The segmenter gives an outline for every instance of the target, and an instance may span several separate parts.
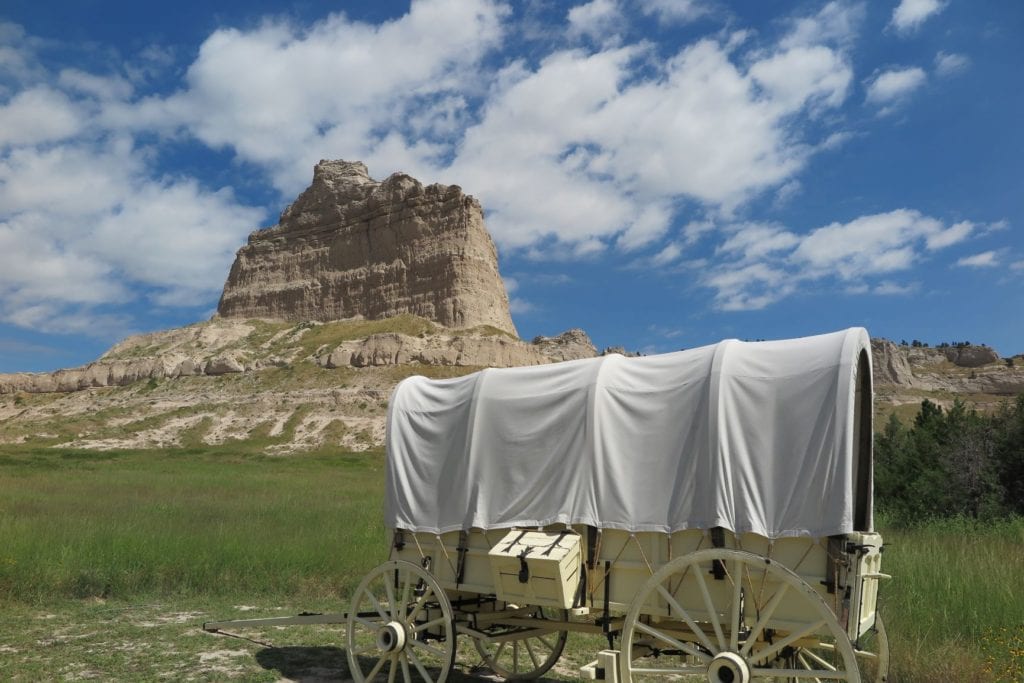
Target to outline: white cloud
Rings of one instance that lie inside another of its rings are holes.
[[[569,37],[575,39],[583,37],[588,37],[598,43],[618,43],[618,32],[624,20],[621,10],[616,0],[592,0],[591,2],[571,8],[566,16],[569,24],[568,33]]]
[[[950,228],[928,236],[926,242],[928,248],[933,250],[947,247],[962,241],[972,234],[976,226],[972,222],[966,221],[962,221],[951,226]]]
[[[0,151],[5,146],[27,146],[67,139],[80,131],[81,125],[80,114],[69,98],[62,93],[43,86],[20,92],[4,105],[0,107]]]
[[[773,205],[776,208],[780,208],[788,204],[790,200],[799,195],[803,189],[802,183],[797,180],[792,180],[779,187],[775,194]]]
[[[998,251],[991,250],[969,256],[963,257],[957,260],[956,265],[962,267],[985,268],[999,266]]]
[[[1009,266],[1013,270],[1024,270],[1024,260],[1020,260],[1013,263]]]
[[[684,334],[684,330],[676,328],[655,324],[648,325],[648,331],[660,337],[667,339],[673,339],[681,336]]]
[[[745,265],[727,265],[720,267],[704,278],[702,284],[716,290],[715,303],[718,308],[725,311],[758,310],[792,294],[796,288],[796,280],[782,269],[772,267],[762,263],[754,263]]]
[[[641,247],[663,236],[668,229],[672,217],[672,213],[668,206],[658,204],[651,204],[640,209],[639,214],[636,219],[632,220],[617,241],[617,246],[627,251]]]
[[[771,254],[782,251],[789,251],[800,242],[799,238],[794,234],[776,225],[756,223],[748,223],[730,227],[726,229],[732,233],[717,249],[719,253],[737,257],[744,262],[759,261]]]
[[[656,17],[659,22],[666,25],[689,23],[711,12],[710,4],[705,0],[637,0],[643,14]]]
[[[509,304],[509,309],[511,314],[518,315],[529,313],[537,309],[535,305],[525,299],[518,297],[511,297]]]
[[[878,105],[890,105],[909,96],[912,92],[923,86],[927,80],[927,76],[923,69],[916,67],[889,69],[878,74],[867,84],[867,102]]]
[[[467,130],[446,176],[474,179],[473,191],[489,209],[488,225],[502,247],[524,247],[552,237],[571,243],[615,238],[621,248],[634,249],[662,235],[672,215],[671,200],[684,196],[727,213],[757,194],[788,181],[804,166],[812,150],[795,139],[794,121],[801,113],[839,105],[844,98],[850,77],[849,64],[828,48],[796,47],[762,54],[744,72],[721,43],[705,39],[681,50],[656,75],[641,75],[650,68],[642,47],[630,46],[593,52],[563,51],[551,54],[532,72],[519,63],[503,70],[478,124]]]
[[[111,77],[99,76],[76,69],[64,69],[59,74],[58,83],[63,89],[95,97],[101,100],[123,100],[129,98],[133,92],[133,86],[125,79],[115,76]]]
[[[894,9],[890,23],[899,33],[909,33],[918,29],[927,19],[943,10],[947,4],[942,0],[901,0],[900,4]]]
[[[703,220],[705,221],[691,221],[685,226],[682,231],[685,243],[689,245],[695,244],[703,238],[714,231],[716,227],[713,221]]]
[[[95,144],[68,144],[42,149],[19,149],[0,161],[0,253],[0,319],[46,331],[77,330],[69,323],[86,308],[109,304],[123,304],[146,295],[160,305],[195,305],[214,296],[221,288],[235,250],[264,217],[263,211],[238,205],[229,189],[205,191],[193,179],[151,179],[142,155],[125,139]]]
[[[935,61],[935,70],[937,75],[945,77],[955,75],[967,70],[970,65],[970,59],[965,55],[953,53],[948,53],[940,51],[936,54]]]
[[[677,260],[683,254],[683,248],[677,243],[669,243],[650,259],[650,265],[657,267],[663,267]]]
[[[919,284],[915,283],[901,284],[890,281],[883,281],[876,286],[871,290],[873,294],[884,296],[903,296],[911,294],[919,290]]]
[[[809,270],[812,275],[820,276],[826,273],[835,273],[844,279],[905,269],[911,266],[917,257],[916,244],[943,232],[942,222],[911,210],[901,209],[885,213],[860,217],[846,224],[834,223],[814,230],[802,239],[793,253],[794,260]]]
[[[774,103],[784,111],[799,111],[811,100],[816,98],[823,106],[836,107],[844,101],[853,73],[841,55],[828,47],[817,45],[806,47],[794,47],[766,58],[754,64],[749,73],[760,86],[770,93]]]
[[[777,225],[753,223],[728,226],[724,229],[726,236],[715,252],[715,262],[704,266],[706,274],[700,282],[715,291],[715,305],[724,310],[745,310],[762,308],[794,293],[798,288],[816,283],[839,281],[847,293],[885,295],[905,294],[917,288],[917,284],[901,285],[887,279],[872,285],[870,279],[911,269],[930,252],[959,243],[972,233],[975,224],[966,221],[947,227],[940,221],[913,210],[901,209],[890,212],[863,216],[846,223],[833,223],[800,235]]]
[[[825,44],[832,44],[844,49],[850,47],[857,35],[865,17],[865,7],[863,2],[847,2],[833,1],[826,4],[817,14],[793,19],[792,29],[782,42],[783,48],[804,47]]]

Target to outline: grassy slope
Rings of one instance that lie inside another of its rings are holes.
[[[209,680],[237,674],[253,680],[274,680],[277,675],[325,668],[343,676],[342,630],[334,628],[264,629],[247,635],[274,647],[209,636],[198,631],[202,620],[297,612],[302,609],[343,610],[358,580],[387,555],[386,533],[381,522],[382,463],[380,454],[315,454],[292,457],[257,457],[243,442],[223,447],[103,453],[16,447],[0,447],[0,652],[23,681],[93,673],[102,678],[196,677]],[[894,677],[899,682],[1014,679],[1024,664],[1022,621],[1024,599],[1019,579],[1024,573],[1024,521],[1016,521],[981,528],[964,522],[946,522],[911,531],[888,531],[885,570],[896,578],[884,587],[884,608],[892,641]],[[591,657],[597,643],[575,639],[564,674]]]

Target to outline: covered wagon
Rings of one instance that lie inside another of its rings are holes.
[[[872,521],[872,397],[870,341],[865,329],[855,329],[793,340],[748,343],[735,340],[668,354],[631,358],[615,355],[526,368],[488,369],[456,379],[406,378],[390,399],[387,425],[385,519],[390,535],[389,558],[363,578],[344,617],[351,675],[357,680],[444,682],[454,668],[460,639],[473,659],[505,679],[537,679],[559,661],[569,633],[590,633],[600,652],[582,673],[607,680],[709,681],[713,683],[804,680],[885,681],[888,647],[877,607],[882,541]]]
[[[408,666],[428,680],[444,679],[455,652],[457,635],[469,639],[492,670],[507,678],[539,677],[559,658],[568,631],[590,631],[608,637],[603,675],[631,679],[684,676],[724,683],[761,679],[862,680],[884,680],[887,654],[876,607],[882,540],[872,525],[872,398],[870,340],[865,329],[855,329],[793,340],[747,343],[734,340],[669,354],[631,358],[615,355],[527,368],[489,369],[456,379],[409,378],[398,385],[388,407],[385,522],[393,531],[390,560],[368,576],[355,595],[349,631],[349,655],[356,678],[409,677]]]

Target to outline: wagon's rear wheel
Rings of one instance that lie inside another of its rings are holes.
[[[533,680],[545,674],[559,659],[565,646],[568,631],[546,630],[544,620],[568,621],[568,611],[532,606],[529,611],[518,616],[534,620],[538,623],[530,626],[498,627],[487,633],[494,640],[473,639],[475,648],[490,669],[506,680]]]
[[[624,683],[682,676],[700,676],[693,679],[719,683],[746,683],[750,681],[781,681],[793,678],[802,681],[844,681],[860,683],[861,678],[852,644],[823,598],[795,573],[765,557],[730,549],[708,549],[680,557],[665,565],[647,581],[636,596],[625,618],[621,638],[620,676]],[[825,644],[823,662],[812,661],[798,669],[786,664],[797,649]]]
[[[421,567],[405,561],[389,561],[378,566],[364,578],[353,597],[347,623],[347,652],[351,677],[358,683],[369,681],[441,683],[446,680],[452,667],[456,646],[452,609],[448,598],[434,577]]]

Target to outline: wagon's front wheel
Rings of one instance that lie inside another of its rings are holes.
[[[861,678],[852,644],[824,599],[798,575],[771,559],[738,550],[718,548],[700,551],[674,559],[650,577],[637,594],[625,618],[621,636],[620,677],[624,683],[684,676],[713,683],[747,683],[751,681],[780,681],[788,679],[860,683]],[[786,666],[795,650],[826,643],[828,655],[799,669]]]
[[[455,656],[456,643],[452,609],[448,598],[434,577],[428,572],[415,564],[403,561],[388,561],[375,568],[362,580],[353,597],[347,623],[347,652],[350,674],[357,683],[377,680],[389,683],[420,681],[427,683],[441,683],[447,679]]]

